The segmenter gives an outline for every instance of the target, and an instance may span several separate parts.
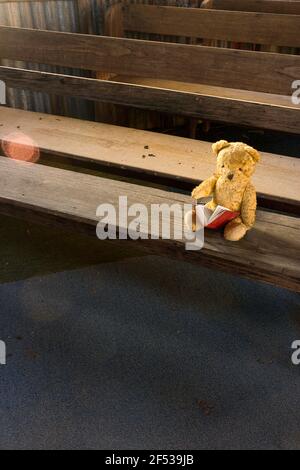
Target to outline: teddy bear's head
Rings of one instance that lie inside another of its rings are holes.
[[[241,142],[229,143],[224,140],[222,140],[212,145],[213,152],[217,155],[217,176],[226,179],[234,181],[242,181],[246,179],[248,180],[254,172],[256,164],[260,161],[260,154],[253,148]]]

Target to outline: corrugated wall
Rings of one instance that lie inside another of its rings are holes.
[[[61,31],[70,32],[84,32],[80,19],[79,5],[77,0],[41,0],[43,1],[17,2],[0,2],[0,23],[3,25]],[[94,108],[93,104],[76,99],[50,96],[42,93],[35,93],[28,91],[8,90],[8,104],[13,107],[49,113],[81,117],[88,119],[93,118],[94,112]],[[32,69],[70,74],[82,75],[83,71],[55,67],[32,64],[27,64]],[[26,64],[20,62],[3,61],[3,65],[26,67]]]
[[[33,28],[69,32],[75,32],[95,34],[103,34],[104,28],[104,16],[107,9],[112,5],[121,1],[117,0],[51,0],[11,1],[0,0],[0,24],[9,26]],[[28,91],[8,90],[8,104],[13,107],[29,110],[78,117],[85,119],[94,119],[95,113],[95,108],[93,103],[73,98],[56,97]],[[198,6],[201,1],[197,0],[158,0],[154,1],[140,0],[130,0],[135,3],[146,3],[164,5],[191,6]],[[45,71],[88,76],[87,72],[62,68],[32,64],[27,64],[32,69],[37,69]],[[3,61],[3,65],[26,67],[26,64],[19,62]]]

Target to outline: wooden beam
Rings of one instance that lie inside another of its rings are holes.
[[[124,10],[124,6],[120,3],[116,3],[111,5],[105,13],[104,24],[104,35],[112,37],[124,37],[124,13],[123,15]]]
[[[0,79],[4,81],[8,87],[26,89],[58,95],[73,96],[98,102],[110,103],[157,111],[172,114],[224,122],[228,122],[236,124],[283,131],[291,133],[300,133],[300,107],[295,105],[283,106],[274,104],[249,102],[239,99],[225,98],[203,94],[158,88],[154,87],[69,76],[44,72],[24,70],[0,66]]]
[[[96,238],[96,227],[99,220],[96,215],[97,206],[107,202],[118,209],[119,196],[128,196],[128,206],[137,203],[143,203],[149,211],[144,220],[149,223],[152,204],[179,204],[180,208],[186,203],[191,203],[190,198],[178,194],[97,177],[43,166],[17,162],[0,157],[0,173],[1,177],[0,194],[0,213],[62,227],[73,230],[86,232]],[[256,279],[300,292],[300,244],[300,220],[282,215],[259,212],[255,228],[247,234],[246,238],[238,243],[226,242],[220,232],[206,231],[204,248],[200,251],[185,251],[185,240],[149,240],[125,242],[144,249],[150,253],[174,257],[249,278]],[[171,222],[177,225],[182,224],[183,219],[179,214],[171,217]],[[144,232],[150,236],[150,224],[149,229]],[[117,221],[116,230],[120,228]]]
[[[123,7],[122,3],[113,3],[104,13],[103,35],[113,37],[124,37],[123,22]],[[121,106],[117,106],[111,103],[99,102],[95,104],[95,117],[96,121],[110,123],[117,123],[114,121],[118,121],[118,123],[126,117],[127,121],[129,110]],[[113,80],[114,74],[99,71],[95,73],[95,78],[103,80]]]
[[[124,30],[145,33],[171,35],[196,38],[213,39],[247,43],[296,47],[300,47],[300,15],[286,15],[246,12],[211,10],[137,4],[129,4],[124,10]]]
[[[0,53],[2,59],[20,60],[51,65],[58,65],[112,73],[126,74],[140,77],[168,79],[196,83],[201,83],[280,94],[290,95],[292,82],[299,79],[300,73],[300,56],[246,51],[187,45],[96,36],[6,27],[1,26],[0,31]]]
[[[204,0],[201,5],[201,8],[207,8],[211,9],[215,8],[221,10],[243,11],[254,12],[276,13],[281,14],[295,14],[300,15],[300,4],[299,0],[231,0]]]
[[[8,3],[6,4],[15,3],[40,3],[53,2],[57,2],[60,0],[0,0],[0,5],[1,3],[3,4]],[[74,0],[72,0],[62,0],[65,2],[70,2]]]
[[[10,135],[20,132],[30,137],[41,151],[51,155],[64,157],[81,162],[87,166],[91,164],[102,167],[123,170],[123,175],[134,172],[137,178],[145,176],[155,181],[159,178],[165,178],[171,181],[174,187],[183,182],[189,184],[191,188],[214,173],[216,162],[211,149],[211,143],[127,128],[38,113],[0,107],[0,140],[10,140]],[[261,201],[270,202],[269,207],[280,209],[284,206],[294,213],[300,214],[300,192],[299,188],[300,172],[300,159],[266,153],[262,153],[262,160],[258,166],[253,179]]]

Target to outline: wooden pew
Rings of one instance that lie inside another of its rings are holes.
[[[147,178],[147,186],[121,183],[76,172],[47,167],[47,160],[42,157],[40,166],[0,158],[0,212],[32,219],[51,224],[56,223],[70,228],[95,232],[95,210],[100,203],[116,202],[119,195],[128,195],[131,202],[145,202],[147,206],[155,202],[190,202],[190,198],[171,191],[161,192],[151,188],[151,184],[161,182],[165,178],[175,187],[181,183],[192,186],[212,173],[215,163],[209,143],[143,131],[8,108],[0,106],[0,138],[6,149],[16,132],[30,137],[43,155],[54,157],[50,164],[60,166],[67,159],[75,163],[77,171],[86,168],[117,170],[124,176],[134,176],[141,181]],[[278,55],[274,69],[274,58],[269,54],[224,50],[206,47],[32,30],[0,27],[0,58],[74,67],[92,70],[106,69],[108,73],[130,72],[147,77],[153,74],[155,79],[173,80],[186,74],[197,83],[213,81],[214,86],[222,86],[224,78],[216,73],[219,57],[225,62],[233,82],[246,89],[251,86],[259,93],[272,86],[283,95],[287,94],[288,88],[284,74],[285,70],[290,79],[297,77],[300,67],[300,57]],[[204,250],[195,254],[185,251],[183,244],[175,240],[157,240],[141,243],[149,252],[162,253],[292,289],[299,291],[299,219],[285,214],[259,212],[257,226],[241,243],[233,244],[225,241],[220,233],[208,233]],[[214,96],[101,80],[4,67],[0,67],[0,78],[9,86],[68,96],[72,95],[96,101],[102,101],[164,111],[177,108],[183,115],[198,115],[206,106],[207,112],[218,100]],[[260,206],[299,215],[299,191],[300,159],[264,154],[255,179],[259,194]],[[241,64],[245,63],[249,73],[253,67],[261,73],[252,83]],[[290,109],[299,132],[298,108]],[[242,111],[245,100],[235,100],[234,105]],[[265,102],[260,121],[271,106]],[[287,121],[292,128],[292,116],[286,116]],[[232,101],[227,97],[222,105]]]
[[[106,169],[110,171],[119,170],[127,175],[131,175],[137,178],[144,178],[154,183],[167,181],[170,186],[179,186],[190,191],[200,180],[207,179],[215,170],[215,160],[212,155],[210,142],[206,142],[150,132],[69,118],[54,116],[2,107],[0,111],[0,139],[4,141],[9,136],[21,131],[32,138],[38,147],[49,155],[63,157],[68,160],[79,162],[86,167]],[[260,206],[273,208],[293,213],[300,213],[300,193],[299,189],[300,169],[300,159],[266,153],[262,153],[262,160],[257,169],[254,179],[258,192]]]
[[[230,41],[234,43],[250,43],[277,46],[299,47],[300,15],[264,13],[257,12],[225,11],[132,4],[123,7],[116,5],[109,11],[106,20],[107,27],[105,32],[110,36],[127,36],[135,32],[141,34],[177,36],[188,37],[191,43],[200,43],[207,40]],[[245,54],[243,68],[249,79],[247,88],[232,77],[231,72],[224,64],[227,57],[221,51],[219,56],[214,56],[219,62],[212,67],[214,74],[222,76],[223,81],[216,86],[216,79],[212,77],[207,69],[207,77],[203,78],[199,74],[199,80],[190,76],[189,71],[194,68],[195,62],[191,57],[189,63],[185,63],[174,80],[154,80],[153,73],[146,78],[144,74],[139,76],[135,73],[110,76],[116,81],[139,84],[208,95],[220,98],[238,98],[248,103],[268,103],[275,106],[292,105],[290,97],[291,93],[291,82],[287,74],[284,79],[289,88],[284,92],[275,89],[269,81],[265,89],[257,88],[255,81],[263,78],[259,69],[253,64],[248,68],[253,57],[260,57],[249,52]],[[261,127],[255,116],[247,113],[248,118],[246,123],[241,117],[241,121],[231,120],[232,114],[227,112],[225,120],[223,115],[214,120],[225,121],[248,126]],[[124,108],[120,113],[122,117],[120,122],[112,121],[124,125],[130,123],[130,112],[124,113]],[[281,60],[278,55],[269,56],[269,60],[273,62],[272,70],[276,70],[276,62]],[[102,116],[102,121],[109,122],[109,116],[104,110]],[[210,119],[204,111],[201,117],[205,119]],[[195,137],[195,128],[191,125],[192,131],[191,136]],[[264,60],[267,56],[261,56],[260,60]],[[290,59],[298,61],[293,55]],[[275,127],[275,130],[287,130]],[[203,72],[205,67],[210,65],[204,63]],[[107,112],[112,113],[112,107]],[[114,110],[114,116],[119,114]],[[268,128],[272,128],[271,122]],[[194,85],[197,80],[198,86]]]
[[[201,8],[225,10],[235,11],[254,12],[271,13],[284,14],[293,14],[300,15],[300,4],[299,0],[204,0],[201,5]]]
[[[167,7],[139,4],[128,4],[123,10],[123,32],[135,32],[173,36],[182,36],[194,38],[216,39],[272,45],[296,47],[300,46],[299,30],[300,20],[298,15],[287,15],[239,11],[231,11],[211,10],[191,8]]]
[[[234,13],[242,11],[246,12],[271,13],[273,17],[278,14],[287,16],[289,22],[292,15],[300,15],[300,3],[296,1],[267,0],[258,1],[256,0],[231,2],[231,0],[206,0],[201,4],[201,8],[220,10],[227,13],[228,10]],[[293,45],[286,46],[275,41],[266,46],[264,42],[259,43],[259,34],[256,42],[243,42],[233,43],[227,40],[221,42],[222,47],[236,48],[258,50],[266,52],[271,52],[286,53],[299,54],[300,49],[295,44]],[[214,41],[206,41],[206,45],[220,47],[220,41]],[[285,29],[285,24],[280,21],[278,25],[279,30]],[[273,28],[266,24],[267,29],[271,29],[275,33],[275,23]]]
[[[4,214],[23,218],[46,224],[51,224],[89,234],[95,237],[97,224],[99,220],[96,216],[96,209],[100,203],[109,203],[118,208],[118,195],[128,195],[128,206],[141,200],[151,214],[150,204],[183,204],[191,202],[189,198],[175,193],[101,178],[94,176],[38,165],[17,162],[0,157],[0,173],[1,177],[0,196],[0,211]],[[247,237],[238,244],[231,244],[225,241],[219,232],[210,232],[206,234],[206,243],[202,251],[186,251],[183,241],[167,240],[152,240],[126,241],[126,243],[132,243],[152,254],[173,257],[249,278],[263,281],[300,292],[300,263],[299,250],[300,220],[291,217],[259,212],[256,227]],[[115,228],[120,229],[118,223]],[[181,223],[180,219],[174,222]]]
[[[61,89],[68,95],[68,88],[72,83],[72,93],[78,91],[77,96],[84,97],[94,89],[93,99],[101,91],[101,101],[129,105],[199,118],[209,119],[237,124],[299,133],[299,106],[291,102],[292,82],[300,77],[300,56],[265,53],[145,41],[24,29],[1,27],[0,32],[1,56],[17,61],[22,57],[27,61],[95,70],[106,69],[108,74],[120,75],[114,78],[114,84],[104,80],[100,82],[90,79],[83,82],[78,78],[67,77],[62,79],[59,74],[48,74],[40,72],[17,71],[13,68],[1,67],[0,79],[10,81],[13,85],[43,91],[50,90],[50,83],[56,93]],[[127,82],[123,75],[133,77],[132,83],[143,87],[135,87]],[[60,49],[60,43],[64,43],[64,55]],[[222,74],[218,65],[222,63]],[[85,87],[83,83],[87,85],[89,91],[85,91]],[[41,46],[36,48],[36,40]],[[194,83],[189,86],[185,82]],[[173,98],[169,104],[169,96]]]

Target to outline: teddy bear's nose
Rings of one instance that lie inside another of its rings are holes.
[[[233,179],[234,175],[235,174],[231,172],[231,173],[228,174],[228,179],[231,181]]]

